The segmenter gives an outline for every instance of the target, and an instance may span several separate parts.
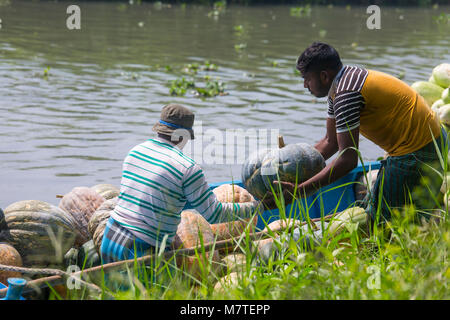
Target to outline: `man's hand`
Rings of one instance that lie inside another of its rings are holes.
[[[284,190],[288,190],[293,195],[296,188],[296,187],[295,183],[293,183],[282,181],[275,180],[273,183],[274,185],[274,189],[277,190],[278,190],[278,186],[281,185],[281,189],[284,191]],[[297,189],[298,191],[298,186]]]
[[[274,197],[273,193],[269,191],[265,195],[262,201],[263,204],[270,210],[275,209],[277,208],[277,204]],[[292,202],[293,196],[293,192],[290,192],[290,190],[286,188],[287,189],[282,189],[282,193],[284,200],[285,204],[289,204]],[[276,194],[278,201],[281,201],[279,192]],[[294,190],[293,188],[292,191]]]
[[[285,190],[289,191],[291,194],[295,194],[297,198],[301,198],[306,197],[317,191],[312,184],[304,183],[299,184],[297,185],[294,183],[282,181],[278,181],[276,180],[272,183],[274,183],[274,189],[278,190],[277,189],[280,184],[283,191],[283,194]]]

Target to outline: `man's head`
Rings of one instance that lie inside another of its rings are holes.
[[[189,139],[194,139],[193,125],[195,116],[194,113],[184,106],[176,104],[168,104],[162,108],[160,119],[153,127],[153,131],[157,132],[159,136],[176,144],[181,148],[183,148]]]
[[[326,97],[336,75],[343,66],[338,53],[334,48],[327,44],[318,42],[315,42],[305,50],[298,58],[296,67],[301,73],[304,80],[304,87],[308,89],[315,97]]]

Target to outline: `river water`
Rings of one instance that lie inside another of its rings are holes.
[[[302,79],[294,70],[296,58],[308,45],[317,40],[330,43],[338,50],[344,63],[384,71],[411,83],[418,80],[427,80],[434,65],[450,61],[448,27],[437,24],[433,18],[444,12],[449,12],[449,6],[436,9],[381,7],[381,30],[368,30],[366,7],[313,7],[310,16],[299,17],[291,16],[289,6],[262,6],[252,7],[230,6],[215,17],[210,7],[194,6],[156,6],[150,3],[140,5],[116,2],[94,3],[81,3],[81,30],[69,30],[66,25],[68,3],[0,0],[0,207],[4,208],[15,201],[36,199],[58,204],[56,195],[67,193],[75,186],[91,186],[101,183],[120,184],[122,160],[133,146],[153,136],[151,128],[159,118],[161,107],[169,103],[179,103],[191,108],[196,114],[197,138],[203,151],[225,146],[227,129],[256,130],[260,139],[266,129],[272,136],[279,132],[287,143],[303,142],[313,144],[325,134],[326,106],[325,99],[316,99],[304,88]],[[243,139],[234,143],[245,148],[231,155],[225,151],[221,162],[218,148],[213,159],[194,158],[202,165],[209,183],[240,179],[241,163],[251,150]],[[209,80],[223,81],[227,95],[203,98],[194,95],[189,88],[185,96],[170,96],[168,83],[183,76],[201,88]],[[364,162],[383,156],[384,151],[362,137],[360,147]],[[218,66],[217,70],[208,71],[201,68],[196,74],[182,72],[187,64],[204,66],[207,61]]]

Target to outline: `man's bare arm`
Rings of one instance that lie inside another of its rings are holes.
[[[325,137],[318,142],[314,147],[321,153],[325,160],[329,159],[332,156],[337,152],[339,148],[337,139],[335,122],[335,118],[327,118],[326,127],[326,133]]]

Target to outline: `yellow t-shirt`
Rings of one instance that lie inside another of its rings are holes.
[[[361,134],[382,148],[392,156],[401,156],[418,150],[432,141],[431,132],[436,139],[440,134],[439,119],[420,95],[408,85],[400,80],[385,73],[356,67],[345,66],[337,78],[330,91],[328,117],[336,117],[336,124],[337,132],[342,132],[350,130],[359,126]]]

